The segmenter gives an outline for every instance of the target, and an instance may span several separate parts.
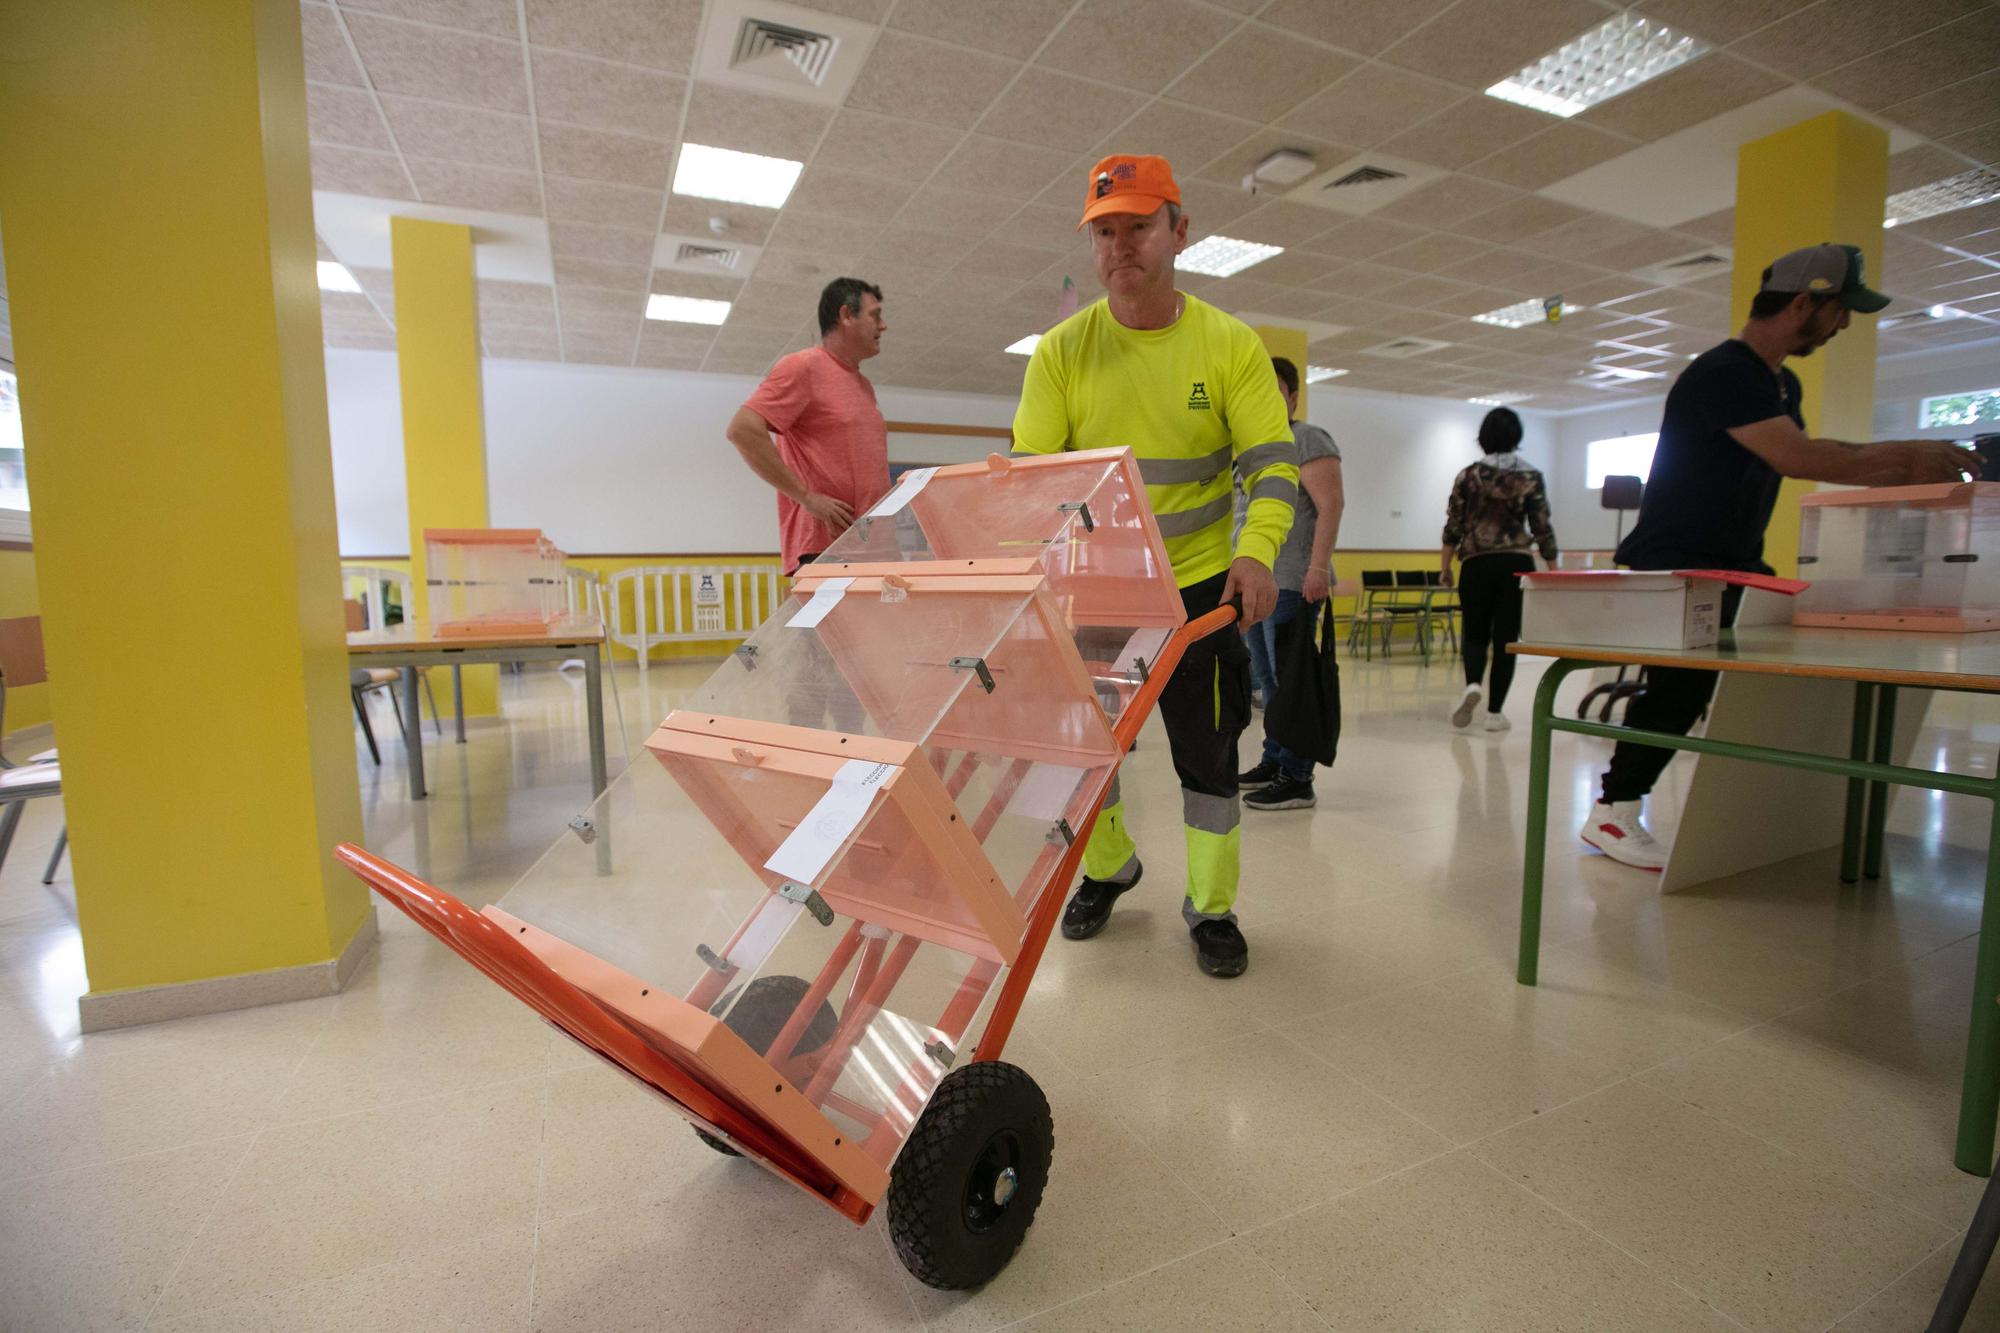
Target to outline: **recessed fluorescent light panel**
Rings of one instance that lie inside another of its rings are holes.
[[[647,303],[646,319],[706,325],[721,325],[728,316],[733,303],[727,301],[658,294],[651,294]]]
[[[1710,50],[1709,45],[1656,22],[1627,12],[1614,17],[1485,90],[1488,95],[1566,119],[1666,73]]]
[[[1309,384],[1316,383],[1347,375],[1349,370],[1342,368],[1335,368],[1313,365],[1307,365],[1305,372],[1305,382]]]
[[[672,193],[773,209],[783,207],[803,168],[802,162],[689,143],[682,145],[672,185]]]
[[[317,262],[317,283],[320,290],[350,293],[360,293],[362,289],[354,277],[340,262],[321,260]]]
[[[1530,393],[1514,392],[1504,392],[1491,395],[1470,397],[1466,401],[1471,404],[1493,407],[1506,406],[1531,400],[1535,395]]]
[[[1214,235],[1205,238],[1184,250],[1175,263],[1180,270],[1209,276],[1224,277],[1233,275],[1282,252],[1282,247]]]
[[[1017,340],[1005,348],[1005,352],[1024,356],[1030,355],[1038,344],[1042,335],[1038,334],[1029,334]]]
[[[1506,328],[1516,328],[1551,322],[1548,318],[1548,304],[1544,299],[1532,298],[1470,317],[1474,322]],[[1582,305],[1563,302],[1560,307],[1562,313],[1567,314],[1588,308]]]
[[[1644,380],[1664,377],[1665,372],[1642,370],[1630,367],[1606,364],[1596,364],[1591,367],[1591,372],[1596,374],[1630,380]]]
[[[1962,173],[1892,195],[1886,201],[1884,227],[1891,227],[1981,204],[2000,197],[2000,172],[1990,168],[1975,168]]]

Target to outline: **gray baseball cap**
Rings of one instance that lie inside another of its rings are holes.
[[[1848,309],[1863,313],[1877,313],[1890,303],[1891,297],[1870,289],[1863,282],[1863,254],[1857,246],[1823,243],[1784,254],[1763,271],[1760,291],[1783,293],[1804,293],[1837,297]]]

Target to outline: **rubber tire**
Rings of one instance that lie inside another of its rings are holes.
[[[743,990],[741,1000],[736,1002],[737,990],[729,991],[711,1007],[711,1012],[729,1008],[724,1023],[756,1051],[763,1052],[773,1043],[811,986],[804,978],[781,974],[757,977]],[[837,1028],[837,1016],[829,1003],[822,1001],[821,1007],[800,1038],[794,1052],[801,1055],[819,1049],[831,1039]],[[741,1156],[733,1147],[704,1130],[696,1128],[696,1136],[715,1151],[730,1156]]]
[[[893,1168],[886,1198],[888,1228],[895,1250],[907,1270],[920,1281],[937,1289],[958,1290],[980,1286],[1001,1272],[1018,1249],[1030,1227],[1047,1182],[1054,1144],[1052,1117],[1045,1096],[1026,1071],[1001,1061],[971,1063],[945,1076],[907,1139]],[[1019,1142],[1021,1157],[1015,1191],[1000,1217],[983,1232],[974,1230],[967,1218],[967,1194],[973,1169],[991,1141],[1008,1132]]]

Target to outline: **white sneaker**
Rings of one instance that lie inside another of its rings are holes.
[[[1641,818],[1641,801],[1634,800],[1608,804],[1601,801],[1594,805],[1580,833],[1581,839],[1614,860],[1636,868],[1655,871],[1664,869],[1669,849],[1650,835]]]
[[[1511,723],[1505,715],[1497,712],[1487,714],[1484,730],[1489,733],[1503,733],[1511,730]]]
[[[1463,730],[1469,727],[1475,710],[1482,697],[1481,685],[1475,683],[1466,686],[1450,717],[1452,727]]]

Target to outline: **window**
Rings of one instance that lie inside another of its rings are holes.
[[[1658,438],[1657,432],[1595,440],[1588,443],[1586,457],[1587,489],[1601,489],[1608,475],[1633,475],[1645,480],[1648,476]]]
[[[1920,406],[1920,428],[1967,426],[2000,422],[2000,387],[1924,398]]]
[[[0,360],[0,510],[28,511],[29,505],[26,480],[23,434],[19,406],[17,379],[11,364]]]

